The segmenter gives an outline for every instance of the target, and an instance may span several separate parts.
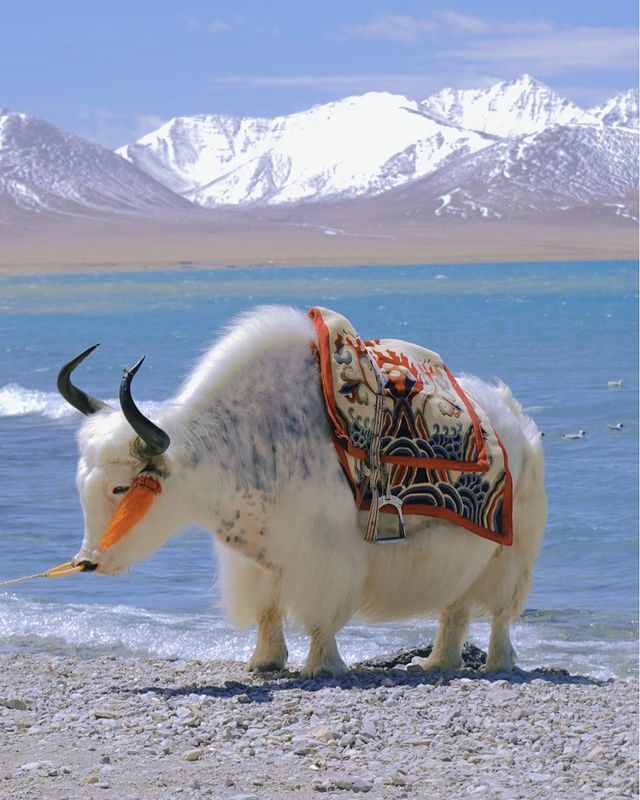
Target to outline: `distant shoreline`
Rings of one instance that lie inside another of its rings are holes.
[[[572,261],[633,260],[638,259],[638,226],[628,220],[595,219],[552,219],[509,222],[484,221],[431,223],[427,218],[403,222],[363,220],[337,230],[332,217],[313,224],[279,223],[234,219],[216,226],[167,220],[165,224],[144,219],[134,223],[62,222],[35,229],[5,228],[0,251],[0,276],[52,273],[77,274],[104,272],[130,272],[279,267],[323,267],[568,262]]]
[[[47,264],[28,264],[17,267],[0,264],[0,278],[9,278],[30,275],[60,275],[58,276],[143,273],[227,271],[232,272],[237,270],[302,269],[322,268],[327,269],[338,269],[356,267],[369,268],[401,266],[406,267],[430,266],[435,268],[439,266],[448,267],[499,264],[515,264],[592,263],[615,263],[634,262],[638,259],[631,257],[600,257],[588,259],[580,257],[562,259],[551,256],[547,258],[510,258],[465,262],[455,260],[421,261],[410,262],[405,260],[389,261],[347,261],[326,263],[321,261],[314,261],[291,263],[258,263],[222,264],[215,262],[200,262],[185,264],[179,261],[157,262],[153,264],[141,264],[137,262],[99,262],[79,265]]]
[[[0,264],[0,278],[18,277],[28,275],[79,275],[125,273],[140,273],[226,271],[232,272],[236,270],[301,269],[324,268],[330,269],[404,266],[408,267],[427,266],[437,267],[442,266],[452,267],[459,266],[498,264],[545,264],[575,262],[616,262],[637,261],[637,254],[617,254],[609,256],[599,253],[590,258],[581,253],[561,256],[556,253],[545,256],[530,254],[496,256],[467,261],[443,254],[432,260],[407,258],[405,254],[399,252],[397,258],[376,258],[373,254],[368,258],[310,259],[255,261],[239,258],[236,263],[222,263],[218,260],[202,261],[167,260],[163,261],[155,260],[151,263],[130,260],[117,262],[105,261],[74,263],[52,261],[48,263],[37,262],[18,264]]]

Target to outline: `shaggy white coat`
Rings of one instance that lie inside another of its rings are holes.
[[[492,620],[487,670],[511,670],[516,657],[509,638],[509,623],[523,611],[547,513],[540,434],[504,384],[489,385],[471,376],[458,377],[461,387],[486,410],[506,448],[514,484],[514,539],[512,547],[503,547],[447,522],[418,516],[408,516],[408,540],[379,546],[363,541],[367,513],[357,511],[330,439],[317,368],[311,353],[314,331],[305,313],[286,307],[264,307],[239,318],[230,330],[205,354],[175,398],[164,403],[154,420],[172,437],[170,449],[151,463],[162,475],[163,490],[144,519],[132,531],[103,554],[96,551],[98,541],[122,495],[113,493],[114,487],[127,486],[150,463],[140,458],[135,435],[120,412],[106,409],[87,418],[78,435],[80,453],[77,480],[85,521],[83,544],[75,559],[97,562],[99,572],[114,574],[148,557],[172,535],[191,523],[206,527],[215,535],[222,603],[237,625],[258,624],[257,645],[249,666],[255,669],[282,668],[288,656],[282,627],[285,615],[300,623],[311,639],[304,674],[339,673],[346,669],[338,653],[334,635],[355,615],[372,622],[439,613],[439,626],[433,653],[422,665],[427,669],[457,668],[470,614],[482,613]],[[383,516],[383,525],[396,522]]]

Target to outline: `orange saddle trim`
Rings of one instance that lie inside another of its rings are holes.
[[[379,456],[387,491],[401,502],[403,513],[435,517],[453,522],[482,537],[507,545],[512,544],[512,480],[504,447],[484,410],[464,392],[438,354],[418,345],[393,339],[362,340],[346,318],[326,308],[315,307],[309,313],[317,335],[317,356],[325,405],[338,457],[353,492],[357,509],[369,510],[372,500],[369,464],[376,397],[382,391],[384,402]],[[381,513],[393,513],[393,509],[382,508]]]

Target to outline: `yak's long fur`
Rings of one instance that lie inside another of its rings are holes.
[[[514,484],[514,545],[500,546],[447,522],[417,516],[407,517],[409,538],[405,542],[380,546],[362,541],[366,514],[357,511],[331,442],[312,347],[314,331],[305,313],[287,307],[264,307],[239,318],[226,334],[205,354],[176,396],[162,404],[154,419],[172,438],[169,451],[151,460],[141,458],[135,435],[119,412],[104,410],[89,417],[79,432],[78,486],[85,514],[85,534],[78,558],[96,561],[100,572],[115,573],[153,553],[168,537],[190,523],[202,525],[215,534],[223,606],[238,624],[258,623],[258,641],[250,666],[261,669],[283,666],[287,655],[282,626],[285,614],[300,623],[312,639],[305,674],[343,671],[334,636],[354,614],[371,621],[440,613],[440,624],[434,650],[424,668],[457,667],[469,617],[473,613],[488,614],[492,623],[487,669],[511,669],[515,656],[509,640],[509,622],[522,612],[547,515],[540,434],[504,384],[490,385],[469,375],[458,378],[463,389],[486,410],[507,451]],[[95,546],[118,501],[112,488],[130,485],[136,475],[149,466],[162,476],[163,492],[138,527],[102,555]]]

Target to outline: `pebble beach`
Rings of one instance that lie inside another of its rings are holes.
[[[550,798],[638,798],[638,680],[600,680],[552,668],[491,675],[469,665],[455,673],[424,673],[417,665],[362,663],[341,678],[302,679],[296,671],[253,674],[242,663],[80,657],[14,653],[0,656],[0,798],[68,800],[99,798],[266,800],[285,798],[450,798],[471,797],[540,800]]]

